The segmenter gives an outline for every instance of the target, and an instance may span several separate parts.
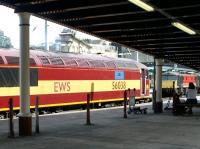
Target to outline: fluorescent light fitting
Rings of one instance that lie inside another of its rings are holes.
[[[141,0],[127,0],[130,2],[136,5],[149,12],[154,11],[154,8],[148,4],[144,2]]]
[[[191,35],[195,35],[197,33],[191,29],[190,28],[186,26],[181,23],[177,22],[172,22],[172,25],[187,33]]]

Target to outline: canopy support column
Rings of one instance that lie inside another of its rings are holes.
[[[30,79],[29,60],[29,29],[30,23],[29,25],[30,18],[30,14],[26,12],[20,12],[19,14],[18,12],[20,22],[19,26],[20,30],[20,79],[20,113],[18,114],[19,118],[19,135],[22,136],[28,136],[32,135],[32,116],[30,112]]]
[[[163,108],[162,93],[162,71],[163,59],[155,59],[156,65],[156,71],[155,82],[156,98],[156,102],[154,106],[155,106],[154,111],[154,113],[161,113],[163,112]]]

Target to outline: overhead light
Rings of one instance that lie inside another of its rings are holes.
[[[130,2],[136,5],[149,12],[154,11],[154,8],[148,4],[144,2],[141,0],[127,0]]]
[[[196,33],[196,32],[185,25],[181,24],[183,23],[177,22],[172,22],[172,25],[187,33],[191,35],[195,35]]]

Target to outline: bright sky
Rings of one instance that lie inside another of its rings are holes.
[[[1,29],[4,33],[4,35],[10,37],[12,45],[16,48],[19,48],[19,19],[18,14],[15,14],[13,9],[6,7],[0,5],[0,31]],[[30,45],[36,45],[42,43],[44,43],[45,39],[45,21],[42,19],[32,16],[31,15],[30,22]],[[60,32],[62,31],[64,27],[60,25],[58,25],[54,23],[48,22],[48,42],[54,42],[57,37],[58,37]],[[77,33],[77,37],[82,39],[85,38],[94,38],[94,37],[81,33]],[[36,28],[35,30],[33,29]]]

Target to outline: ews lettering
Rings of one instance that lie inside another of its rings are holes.
[[[70,89],[70,82],[54,82],[54,92],[65,92],[70,91],[71,87]]]

